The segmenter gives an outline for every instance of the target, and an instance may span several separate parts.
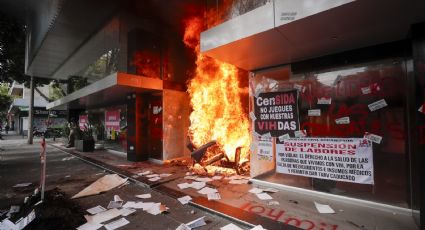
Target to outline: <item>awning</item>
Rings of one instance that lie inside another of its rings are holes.
[[[163,88],[163,84],[162,80],[158,79],[143,77],[135,75],[118,72],[110,75],[70,94],[60,99],[50,103],[45,107],[48,109],[63,109],[67,108],[74,109],[79,109],[96,108],[125,103],[127,95],[134,93],[150,92],[161,91]]]

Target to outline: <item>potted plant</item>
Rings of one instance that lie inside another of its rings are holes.
[[[84,130],[82,130],[78,128],[78,135],[76,135],[77,137],[75,141],[75,146],[76,150],[83,152],[92,152],[94,151],[95,143],[93,136],[93,130],[91,125],[90,124],[86,124],[84,128]]]

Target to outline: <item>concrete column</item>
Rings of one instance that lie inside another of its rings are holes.
[[[127,95],[127,159],[130,161],[141,161],[149,159],[149,149],[147,119],[147,114],[148,110],[147,106],[147,102],[144,97],[140,94],[135,93]]]
[[[34,76],[31,76],[30,85],[30,102],[28,114],[29,115],[28,122],[28,136],[27,143],[29,144],[33,144],[33,130],[34,110],[34,87],[35,89],[34,82]]]

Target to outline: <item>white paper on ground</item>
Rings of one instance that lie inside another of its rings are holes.
[[[151,177],[153,178],[149,178],[148,180],[153,182],[157,181],[161,179],[161,177]]]
[[[189,203],[190,199],[191,200],[193,199],[191,197],[187,195],[188,196],[184,196],[177,199],[180,203],[184,205],[185,204]]]
[[[150,174],[145,176],[145,177],[151,178],[155,177],[159,177],[159,174]]]
[[[84,215],[85,219],[86,217],[87,222],[97,223],[101,223],[112,219],[116,217],[121,215],[121,210],[116,209],[114,208],[115,209],[110,209],[103,212],[98,213],[94,215]]]
[[[122,207],[123,203],[123,201],[110,201],[107,207],[109,209],[118,208]]]
[[[145,210],[147,212],[153,215],[157,215],[168,209],[165,205],[163,205],[160,203],[154,203],[151,207]]]
[[[215,180],[220,180],[224,177],[222,176],[213,176],[212,179]]]
[[[261,189],[257,188],[253,188],[249,190],[250,193],[259,194],[257,193],[261,193],[264,191]]]
[[[322,98],[318,98],[318,100],[317,104],[322,104],[327,105],[331,104],[332,98],[328,97],[320,97]]]
[[[221,198],[220,194],[218,193],[209,193],[208,195],[207,193],[208,200],[220,200]]]
[[[191,187],[191,184],[187,183],[180,183],[182,184],[177,184],[177,186],[181,189],[185,189]]]
[[[260,225],[258,225],[253,228],[249,230],[267,230],[265,229]]]
[[[308,116],[320,116],[321,114],[321,110],[319,109],[311,109],[309,110],[308,111]]]
[[[190,188],[191,187],[198,190],[206,186],[206,183],[204,182],[193,182],[190,184]]]
[[[148,210],[154,206],[157,205],[161,204],[160,203],[148,202],[138,202],[137,204],[139,208],[143,209],[144,211]]]
[[[175,229],[178,230],[190,230],[192,229],[185,224],[181,224]]]
[[[270,200],[274,199],[268,194],[266,193],[260,193],[256,194],[259,199],[264,200]]]
[[[15,188],[22,187],[26,187],[32,184],[33,183],[20,183],[13,186]]]
[[[263,188],[262,190],[265,192],[275,193],[279,191],[278,189],[272,188]]]
[[[77,230],[96,230],[102,227],[103,225],[98,223],[94,223],[88,222],[84,224],[78,227],[77,226]]]
[[[277,201],[269,201],[268,204],[270,206],[277,206],[281,204]]]
[[[124,179],[119,176],[116,174],[108,174],[110,175],[106,175],[101,178],[97,180],[81,191],[72,197],[71,199],[79,198],[81,197],[99,194],[99,193],[107,191],[119,186],[127,182],[127,178]]]
[[[123,218],[119,218],[121,219],[116,220],[104,225],[104,227],[108,230],[113,230],[126,225],[130,223],[127,219]]]
[[[350,119],[347,115],[346,117],[342,117],[337,119],[335,119],[335,123],[338,124],[350,124]]]
[[[370,133],[365,133],[364,138],[369,140],[378,144],[380,144],[382,140],[382,137],[381,136]]]
[[[386,99],[383,99],[376,101],[368,105],[368,106],[370,110],[371,111],[375,111],[382,108],[386,107],[388,105],[385,100]]]
[[[205,216],[204,216],[187,223],[186,222],[186,226],[188,226],[188,227],[193,229],[194,228],[195,228],[206,225],[205,219],[204,221]]]
[[[137,211],[135,209],[127,208],[123,208],[121,209],[120,209],[122,217],[123,216],[127,216]]]
[[[319,213],[329,214],[334,213],[336,212],[328,205],[322,204],[315,202],[314,201],[315,206]]]
[[[192,176],[188,175],[190,176],[185,176],[184,179],[195,180],[196,180],[197,176]]]
[[[114,195],[114,201],[123,201],[118,195]]]
[[[97,206],[96,206],[92,208],[85,210],[92,215],[94,215],[101,212],[108,210],[103,207],[99,205]]]
[[[220,228],[222,230],[242,230],[242,229],[232,223],[229,224]]]
[[[146,199],[151,198],[151,194],[149,193],[147,194],[135,195],[135,197],[143,199]]]
[[[230,179],[229,184],[247,184],[248,182],[248,180],[244,179],[240,180],[231,180]]]
[[[216,189],[208,187],[206,187],[202,188],[202,189],[198,191],[198,193],[206,195],[207,194],[216,193],[219,191]]]
[[[128,201],[121,207],[124,208],[134,208],[136,206],[136,202],[132,201]]]
[[[136,175],[142,176],[147,175],[153,173],[150,171],[145,171],[140,173],[139,173]]]
[[[208,182],[213,181],[213,179],[205,177],[199,177],[195,179],[196,181],[203,182]]]
[[[159,175],[161,176],[159,177],[168,177],[172,175],[173,174],[163,173]]]

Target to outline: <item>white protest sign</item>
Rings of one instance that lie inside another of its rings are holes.
[[[281,173],[318,178],[331,180],[365,184],[374,184],[373,157],[372,144],[369,140],[361,138],[293,138],[285,140],[283,144],[276,144],[276,172]]]
[[[272,152],[273,146],[272,141],[264,140],[259,140],[258,143],[258,152],[257,150],[258,159],[269,160],[270,162],[273,158],[273,150]]]

